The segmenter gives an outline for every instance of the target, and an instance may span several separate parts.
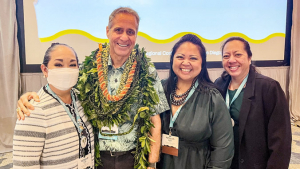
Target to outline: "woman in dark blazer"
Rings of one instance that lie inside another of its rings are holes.
[[[223,90],[223,96],[229,109],[232,118],[234,134],[235,150],[235,154],[232,163],[231,168],[236,169],[284,169],[288,169],[291,153],[291,136],[290,117],[288,105],[285,95],[278,82],[268,77],[262,75],[256,72],[255,67],[251,65],[251,59],[252,55],[249,44],[246,40],[238,37],[231,37],[222,45],[222,54],[223,56],[222,63],[225,70],[221,77],[216,80],[215,84]]]

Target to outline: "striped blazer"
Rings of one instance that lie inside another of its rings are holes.
[[[35,108],[27,118],[23,121],[17,121],[15,128],[13,143],[13,166],[15,169],[22,168],[41,168],[45,169],[62,168],[66,169],[69,168],[78,168],[79,150],[80,143],[79,142],[79,135],[75,126],[67,113],[61,104],[49,94],[44,86],[38,93],[41,102],[31,102]],[[91,140],[90,149],[92,156],[92,165],[94,165],[94,136],[92,127],[84,113],[84,110],[76,97],[76,103],[78,111],[85,128],[87,129],[90,140]]]

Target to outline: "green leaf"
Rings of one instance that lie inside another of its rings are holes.
[[[157,142],[156,141],[152,139],[149,137],[149,140],[153,142]]]
[[[141,133],[144,133],[145,127],[146,126],[142,126],[141,129]]]
[[[93,68],[86,73],[96,73],[97,72],[97,68]]]
[[[80,98],[81,101],[86,100],[86,96],[82,91],[80,95],[79,94]]]
[[[146,144],[146,147],[149,153],[151,153],[150,144],[148,140],[145,140]]]
[[[135,122],[138,117],[138,114],[136,114],[134,118],[134,120]]]
[[[155,93],[157,92],[150,92],[151,99],[156,103],[160,102],[159,101],[159,98],[157,94]]]
[[[86,83],[87,79],[87,74],[85,73],[83,73],[79,80],[80,81],[84,83]]]
[[[147,161],[147,160],[145,156],[146,155],[142,155],[143,160]]]
[[[139,169],[140,164],[138,162],[134,167],[134,168],[138,168]]]
[[[95,92],[95,102],[98,102],[99,100],[98,94],[99,93]]]
[[[79,90],[83,89],[82,88],[82,84],[81,83],[77,83],[76,89],[77,88]]]
[[[141,147],[144,148],[146,143],[146,141],[144,140],[142,141],[141,142]]]
[[[89,118],[89,120],[96,119],[97,118],[97,114],[91,114]]]
[[[138,109],[138,113],[143,112],[141,111],[149,110],[149,107],[141,107]]]
[[[140,113],[140,117],[143,118],[144,118],[146,117],[146,113],[144,111]]]
[[[141,157],[139,161],[139,162],[143,168],[146,168],[145,163],[145,162]]]
[[[144,136],[140,137],[139,140],[140,142],[145,140],[147,138]]]
[[[85,87],[85,93],[88,93],[91,89],[91,84],[89,83],[87,83]]]
[[[93,57],[87,56],[86,55],[84,62],[83,61],[84,66],[88,65],[88,64],[92,58]]]

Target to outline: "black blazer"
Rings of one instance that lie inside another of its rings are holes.
[[[239,169],[288,169],[291,153],[291,129],[289,107],[285,95],[278,82],[270,78],[257,73],[253,70],[250,70],[247,82],[244,91],[243,100],[240,112],[239,121]],[[224,79],[221,77],[216,80],[215,84],[219,87],[226,93],[231,78],[228,74]]]

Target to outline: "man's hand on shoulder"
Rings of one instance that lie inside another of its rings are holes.
[[[32,106],[29,102],[32,98],[33,99],[37,102],[40,102],[39,97],[36,92],[28,92],[24,94],[23,94],[18,101],[17,116],[19,121],[20,119],[24,120],[25,118],[25,113],[28,116],[30,116],[30,111],[27,109],[34,110],[33,104]]]

